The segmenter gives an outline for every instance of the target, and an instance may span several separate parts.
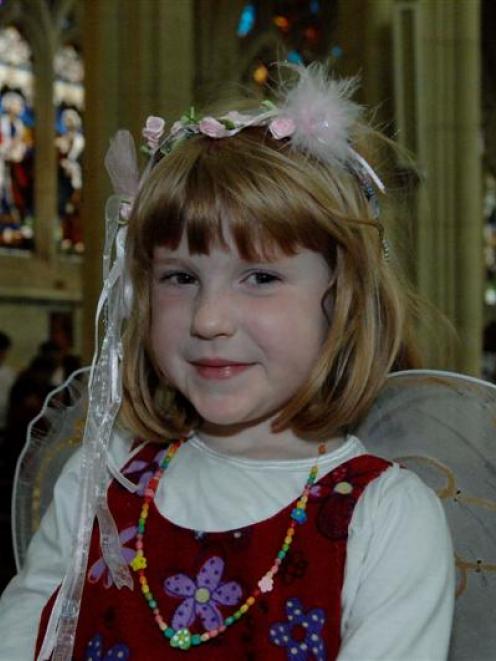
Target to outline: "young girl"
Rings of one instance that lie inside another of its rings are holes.
[[[406,297],[382,239],[377,192],[383,185],[359,146],[373,141],[357,105],[349,99],[354,85],[329,81],[319,68],[298,69],[298,81],[279,104],[211,117],[184,116],[162,139],[163,121],[151,117],[144,132],[152,158],[140,183],[127,136],[120,134],[107,161],[118,197],[107,207],[110,224],[129,222],[117,232],[115,260],[103,290],[108,305],[106,334],[90,385],[90,410],[82,449],[69,462],[56,485],[53,502],[31,544],[25,566],[3,595],[0,611],[0,658],[109,659],[175,659],[185,652],[195,659],[323,659],[439,660],[447,657],[453,605],[453,566],[450,539],[440,502],[414,474],[368,453],[352,431],[367,412],[393,366],[412,363],[415,351],[409,339]],[[123,399],[118,425],[113,424],[123,375]]]

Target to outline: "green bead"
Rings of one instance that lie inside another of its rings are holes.
[[[197,645],[201,644],[201,636],[198,634],[193,634],[191,638],[191,644],[193,645]]]
[[[277,557],[281,559],[281,560],[285,558],[286,554],[287,553],[283,550],[282,550],[278,552]]]
[[[188,650],[191,645],[191,634],[187,628],[183,628],[176,631],[173,636],[170,640],[170,645],[175,648],[178,648],[182,650]]]
[[[285,543],[282,547],[283,551],[287,552],[289,549],[289,545]]]
[[[174,636],[175,632],[170,626],[163,631],[164,636],[169,639],[170,639]]]
[[[239,620],[241,618],[242,614],[239,610],[235,612],[232,617],[234,617],[235,620]]]
[[[152,608],[153,609],[157,607],[157,602],[153,599],[151,599],[148,604],[150,608]]]
[[[235,620],[236,619],[232,616],[230,616],[225,619],[224,624],[225,626],[229,626],[233,624]]]

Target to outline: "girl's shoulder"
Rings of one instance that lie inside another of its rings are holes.
[[[369,481],[357,506],[352,523],[352,529],[368,529],[372,532],[384,530],[393,531],[406,530],[417,531],[420,536],[431,536],[445,532],[449,535],[445,512],[440,498],[417,474],[394,461],[388,461],[386,468],[380,472],[375,479]],[[368,456],[381,462],[386,461],[378,457]]]

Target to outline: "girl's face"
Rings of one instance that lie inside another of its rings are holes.
[[[330,270],[323,256],[305,248],[292,257],[280,253],[273,261],[251,263],[241,258],[231,238],[227,237],[228,249],[215,245],[208,255],[190,254],[184,235],[176,250],[161,247],[155,249],[153,264],[151,340],[156,362],[168,382],[180,391],[193,405],[201,417],[212,426],[225,428],[235,425],[251,426],[270,419],[288,402],[307,378],[319,356],[328,325],[323,311],[322,302],[330,277]]]

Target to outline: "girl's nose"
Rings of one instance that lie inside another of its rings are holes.
[[[234,323],[232,302],[228,295],[217,292],[213,293],[200,293],[193,311],[191,331],[192,335],[206,339],[222,336],[231,336],[234,332],[235,325]]]

